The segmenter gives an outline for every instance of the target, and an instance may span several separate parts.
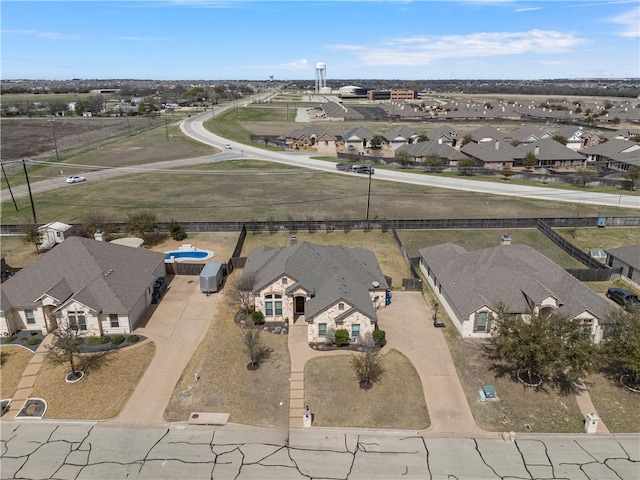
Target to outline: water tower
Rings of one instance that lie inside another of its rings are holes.
[[[315,84],[315,93],[320,93],[321,89],[326,88],[326,64],[323,62],[319,62],[315,64],[316,73]]]

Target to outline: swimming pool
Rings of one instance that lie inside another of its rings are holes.
[[[166,252],[165,263],[177,262],[186,261],[192,261],[205,260],[214,257],[214,252],[210,250],[198,249],[193,246],[191,250],[184,249],[180,249],[172,251]]]

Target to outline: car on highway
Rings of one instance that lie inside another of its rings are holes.
[[[358,165],[360,166],[355,166],[353,167],[353,171],[357,173],[372,174],[374,174],[375,170],[371,167],[367,165]]]
[[[631,291],[613,287],[608,289],[606,296],[625,308],[632,308],[630,307],[640,308],[640,300],[636,294]]]
[[[70,184],[74,183],[78,183],[86,181],[86,178],[82,176],[70,176],[66,178],[66,183],[70,183]]]
[[[232,145],[227,143],[228,144],[224,144],[224,148],[227,149],[232,149]]]

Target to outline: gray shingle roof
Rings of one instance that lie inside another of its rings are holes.
[[[549,259],[527,245],[506,245],[468,252],[458,245],[447,243],[432,247],[422,248],[419,252],[425,263],[433,272],[459,318],[464,318],[484,305],[495,307],[500,301],[508,306],[509,311],[522,314],[528,310],[527,298],[534,302],[538,302],[550,295],[557,299],[562,306],[555,311],[572,318],[586,310],[600,319],[604,318],[611,309],[609,303]]]
[[[640,270],[640,244],[636,244],[610,249],[606,249],[607,254],[618,259],[637,270]]]
[[[49,294],[61,303],[73,298],[95,311],[123,314],[128,313],[153,282],[155,270],[164,262],[165,254],[102,242],[82,237],[70,237],[45,254],[33,263],[18,272],[2,285],[2,311],[7,311],[12,307],[26,308],[37,307],[43,294]]]
[[[529,143],[523,143],[514,148],[518,152],[521,154],[516,158],[524,158],[527,153],[531,152],[535,153],[537,147],[538,152],[535,156],[539,160],[558,161],[562,160],[569,161],[581,161],[586,160],[584,156],[551,138],[547,138]]]
[[[379,283],[379,289],[387,289],[388,285],[373,252],[359,248],[348,248],[340,246],[323,246],[307,242],[303,242],[294,245],[277,249],[263,246],[249,252],[243,273],[243,278],[253,278],[253,292],[257,292],[286,275],[294,279],[303,288],[315,294],[305,305],[305,318],[309,320],[327,308],[342,300],[352,305],[375,321],[377,317],[369,293],[374,281]]]

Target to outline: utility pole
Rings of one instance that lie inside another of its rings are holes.
[[[58,153],[57,142],[55,134],[54,123],[54,117],[52,114],[47,121],[51,123],[52,132],[56,156],[56,160],[59,161],[59,157]]]
[[[369,167],[368,178],[368,188],[367,197],[366,214],[366,218],[365,218],[368,225],[369,217],[370,198],[371,192],[371,185],[372,169],[373,168]]]
[[[32,195],[28,174],[25,162],[23,158],[22,162],[27,184],[28,190],[31,206],[33,217],[33,224],[37,224],[35,208]]]
[[[12,191],[9,181],[8,176],[7,178],[6,172],[4,168],[4,165],[0,163],[0,166],[6,182],[16,211],[19,211],[18,207],[13,194]]]

